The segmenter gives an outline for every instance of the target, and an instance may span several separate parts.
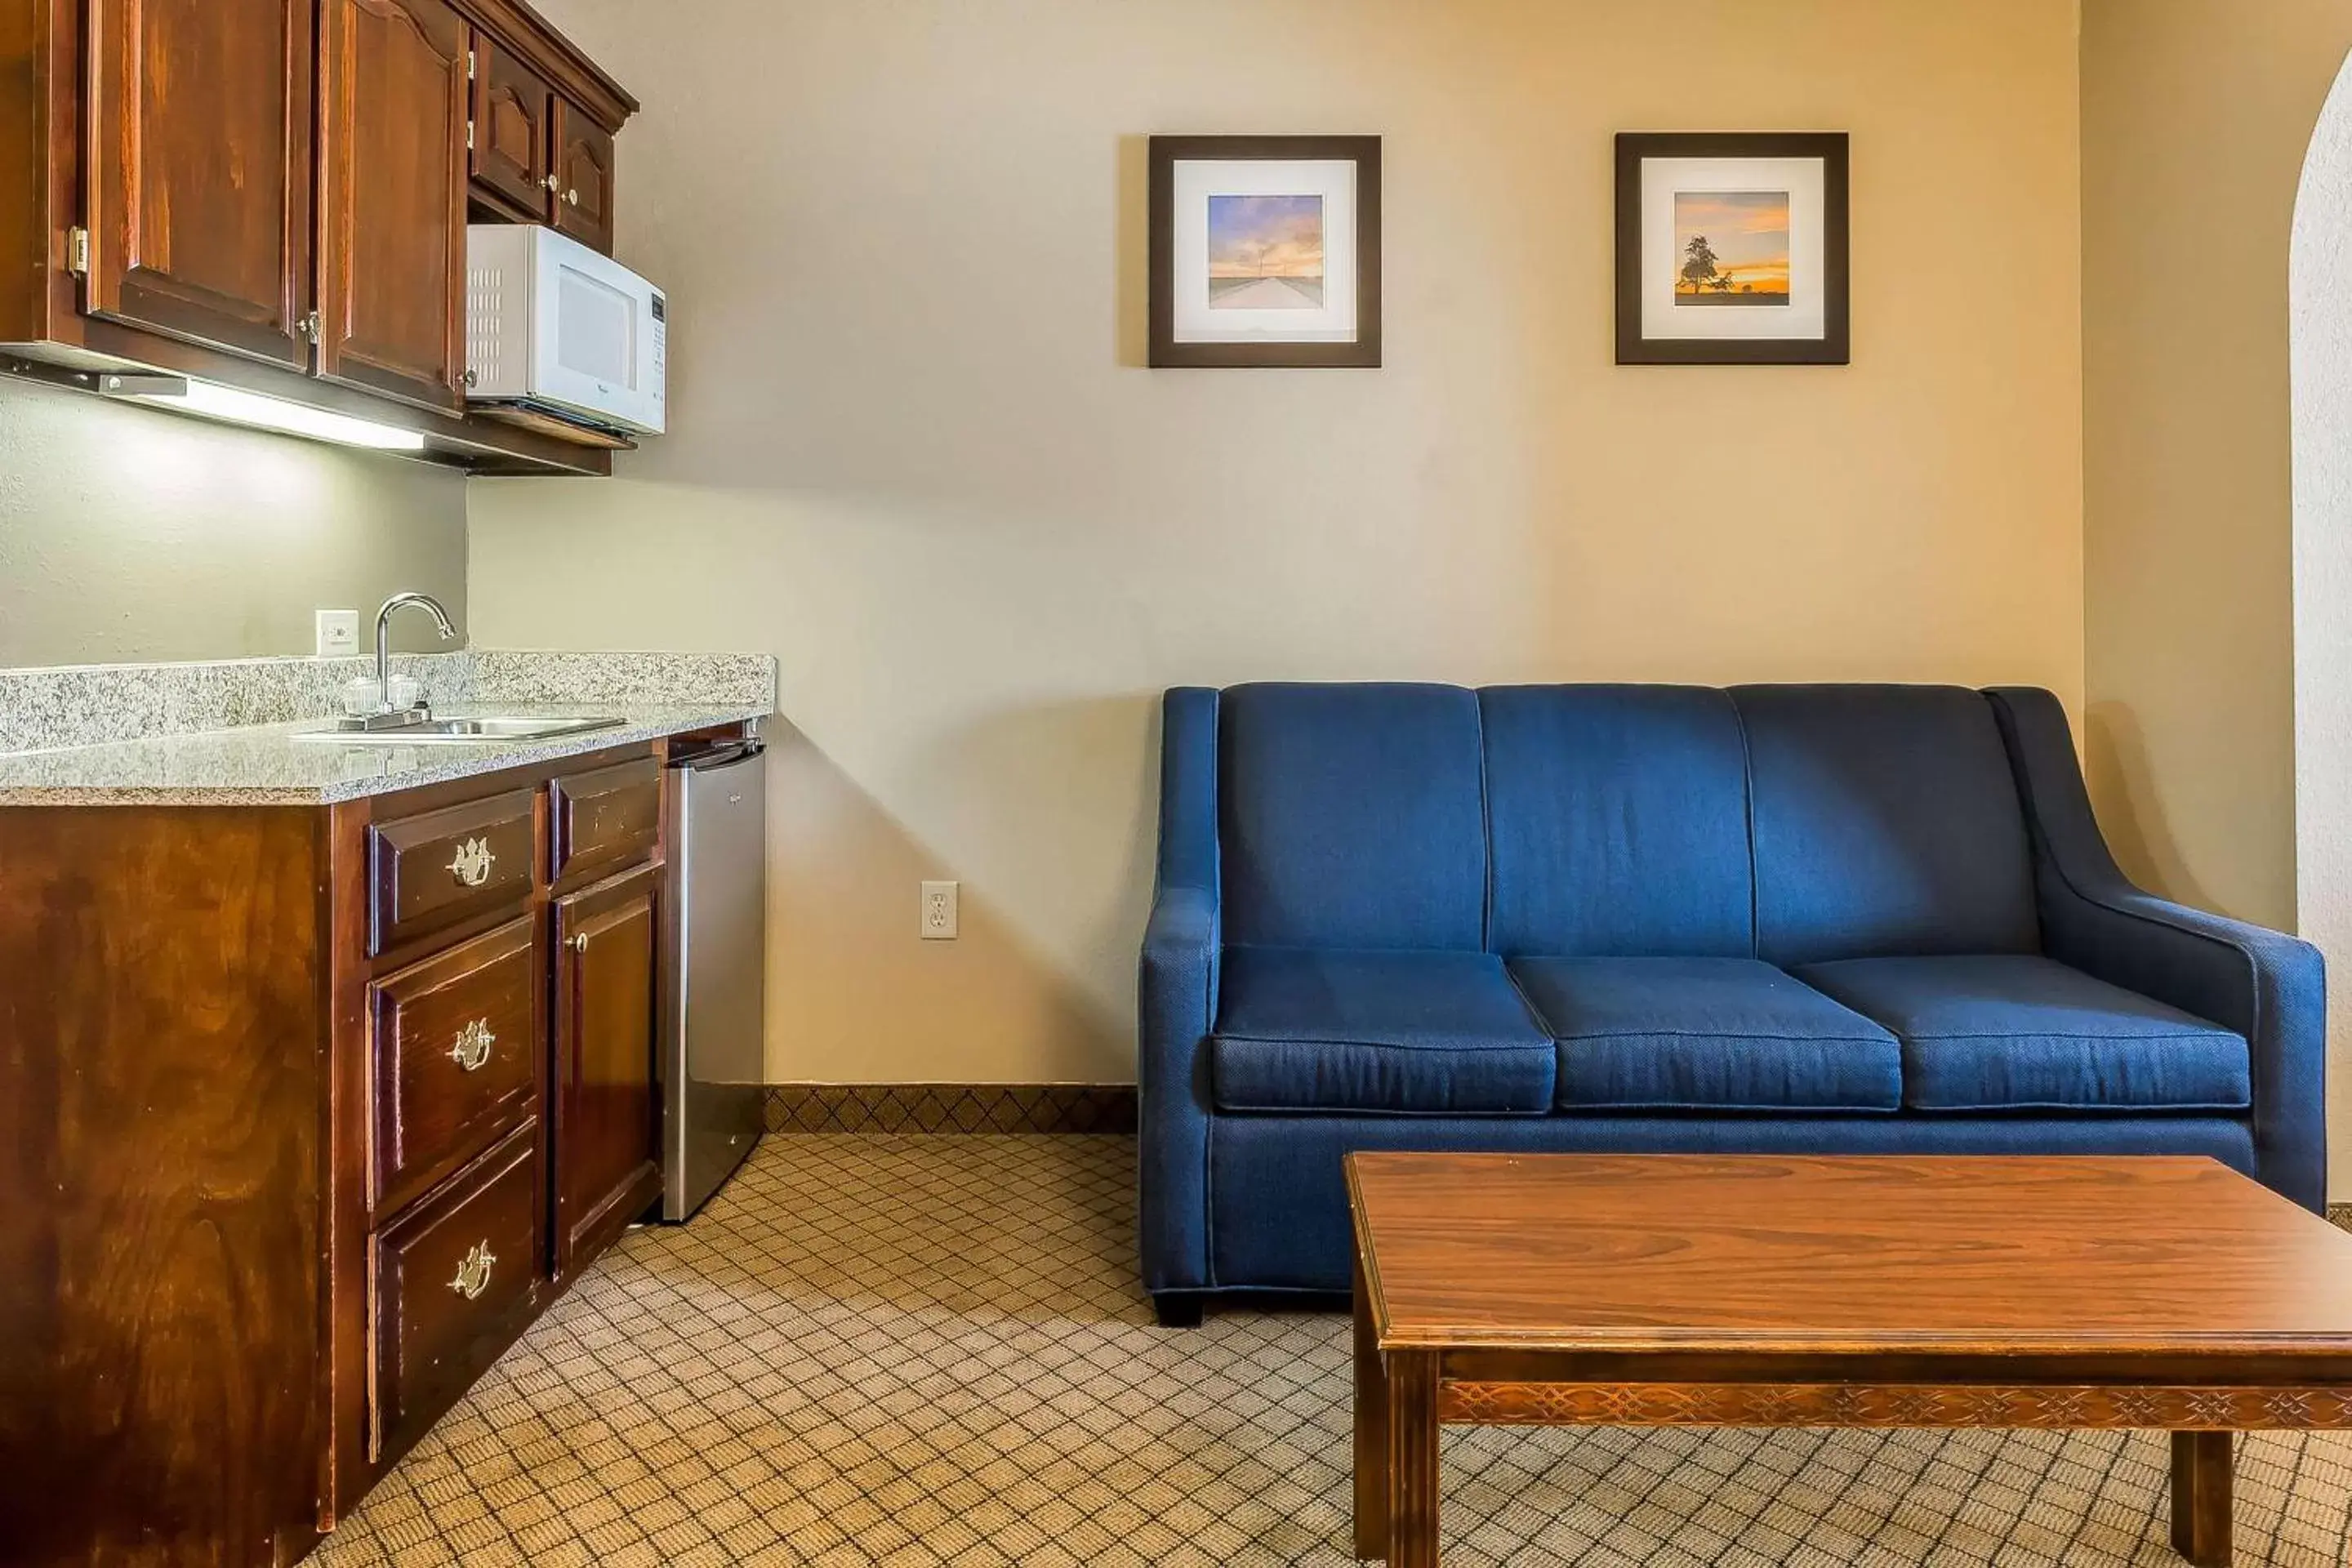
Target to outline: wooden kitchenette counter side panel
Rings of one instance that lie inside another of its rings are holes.
[[[304,808],[0,808],[0,1535],[12,1565],[112,1562],[259,1567],[308,1546],[319,1512],[320,1177],[322,816]]]

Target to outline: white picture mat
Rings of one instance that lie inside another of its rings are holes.
[[[1827,279],[1826,163],[1819,156],[1797,158],[1644,158],[1642,163],[1642,336],[1646,340],[1713,340],[1820,341],[1827,336]],[[1730,193],[1787,191],[1790,200],[1790,302],[1786,306],[1676,308],[1674,296],[1681,262],[1675,234],[1675,194],[1681,192]]]
[[[1172,164],[1173,340],[1181,343],[1275,342],[1352,343],[1358,340],[1356,163],[1352,160],[1177,160]],[[1320,195],[1324,201],[1324,303],[1320,309],[1273,310],[1213,310],[1209,304],[1208,213],[1211,195]]]

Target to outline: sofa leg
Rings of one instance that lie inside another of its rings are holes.
[[[1159,1326],[1171,1329],[1192,1329],[1200,1327],[1203,1320],[1203,1296],[1196,1292],[1163,1292],[1153,1295],[1152,1300]]]

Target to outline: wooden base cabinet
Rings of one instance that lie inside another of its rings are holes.
[[[279,1568],[306,1553],[555,1297],[660,1195],[654,1049],[664,872],[659,743],[331,806],[0,807],[0,1560],[16,1568],[137,1563],[143,1568]]]
[[[555,1196],[558,1276],[568,1280],[661,1194],[656,1098],[652,1051],[658,953],[657,868],[644,865],[557,901],[553,910],[556,935],[554,1145],[559,1167]]]

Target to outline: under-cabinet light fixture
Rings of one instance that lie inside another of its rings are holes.
[[[197,416],[311,438],[389,451],[420,453],[427,449],[425,437],[418,433],[206,381],[165,374],[125,373],[118,374],[101,373],[97,379],[98,389],[108,395]]]

